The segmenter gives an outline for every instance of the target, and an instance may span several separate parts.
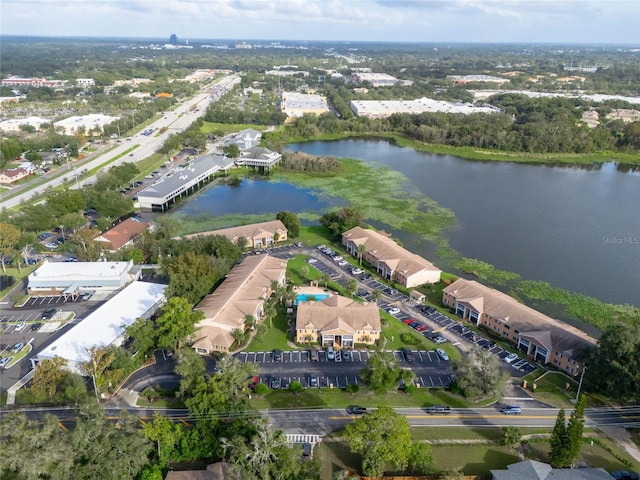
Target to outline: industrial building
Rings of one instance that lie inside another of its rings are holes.
[[[373,87],[394,86],[398,81],[396,78],[390,75],[383,73],[359,72],[355,72],[352,76],[353,81],[359,84],[363,82],[369,82]]]
[[[132,324],[139,318],[149,319],[166,301],[164,293],[167,285],[137,281],[129,285],[74,326],[37,355],[37,362],[56,357],[60,357],[67,360],[67,370],[85,375],[89,372],[85,372],[82,365],[90,359],[90,351],[91,347],[119,346],[124,339],[125,328]]]
[[[329,109],[326,97],[318,94],[306,94],[295,92],[282,92],[281,97],[281,111],[291,118],[301,117],[305,114],[313,114],[320,115],[323,113],[329,112]]]
[[[99,114],[88,114],[90,115],[78,116],[73,116],[54,123],[54,127],[62,129],[66,135],[73,135],[82,131],[86,134],[89,134],[94,131],[102,132],[103,127],[120,118]]]
[[[384,118],[394,114],[416,114],[438,112],[463,114],[480,113],[496,113],[501,111],[498,108],[486,105],[478,107],[468,103],[456,102],[458,103],[430,99],[425,97],[414,100],[397,100],[381,101],[369,100],[359,101],[355,100],[350,102],[350,106],[355,115],[370,118]]]

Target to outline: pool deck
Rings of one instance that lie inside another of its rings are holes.
[[[294,291],[299,294],[310,295],[336,295],[336,292],[326,289],[320,287],[306,286],[301,287],[294,287]]]

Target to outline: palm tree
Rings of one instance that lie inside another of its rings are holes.
[[[357,247],[359,259],[359,263],[361,267],[362,264],[362,260],[363,256],[367,249],[366,245],[364,244],[359,244]]]
[[[323,273],[321,279],[326,289],[327,287],[327,286],[329,282],[331,279],[330,275],[327,273]]]
[[[249,331],[255,329],[257,323],[256,318],[252,315],[246,315],[244,325],[245,331]]]
[[[353,299],[353,296],[356,292],[358,288],[358,282],[354,279],[350,279],[348,283],[347,288]]]
[[[374,289],[372,292],[372,297],[376,304],[378,303],[378,302],[381,298],[382,293],[381,292],[379,289]]]

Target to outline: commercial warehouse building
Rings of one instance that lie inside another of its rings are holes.
[[[133,261],[125,262],[52,262],[45,260],[42,265],[28,276],[28,285],[27,289],[29,295],[63,295],[74,296],[82,293],[93,292],[105,292],[116,291],[135,280],[140,276],[139,270],[134,269]]]
[[[475,106],[469,103],[440,101],[431,99],[425,97],[414,100],[392,100],[386,101],[364,100],[354,100],[350,102],[350,106],[355,115],[370,118],[384,118],[394,114],[414,114],[438,112],[457,114],[486,113],[496,113],[501,111],[497,107],[487,106]]]
[[[396,282],[404,287],[409,288],[428,283],[435,283],[440,281],[442,271],[423,258],[406,250],[389,237],[373,230],[357,227],[342,233],[342,243],[350,254],[357,258],[361,255],[359,248],[364,248],[362,259],[375,268],[378,273],[386,279]]]
[[[580,374],[587,351],[596,346],[596,340],[580,330],[572,326],[551,318],[538,311],[520,303],[509,295],[476,282],[463,279],[459,279],[443,290],[443,303],[449,307],[460,317],[464,318],[477,325],[485,327],[500,336],[516,344],[518,349],[542,364],[551,363],[561,370],[574,376]]]
[[[326,97],[318,94],[306,94],[295,92],[282,92],[281,99],[281,111],[289,117],[301,117],[305,114],[313,114],[320,115],[323,113],[329,112],[329,109]]]
[[[124,339],[125,328],[132,324],[139,318],[149,319],[166,301],[164,293],[167,286],[160,284],[136,281],[125,288],[116,295],[74,326],[37,355],[37,361],[59,357],[67,359],[67,369],[75,373],[86,374],[82,367],[83,363],[89,360],[91,347],[119,346]]]
[[[88,114],[90,115],[78,116],[73,116],[54,123],[54,127],[57,129],[59,128],[63,130],[66,135],[73,135],[82,132],[86,134],[91,134],[91,131],[102,132],[103,127],[120,118],[121,117],[114,117],[101,114]]]

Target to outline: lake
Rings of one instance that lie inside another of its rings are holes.
[[[287,148],[313,154],[357,159],[386,165],[406,175],[412,185],[443,206],[455,212],[460,224],[446,234],[451,246],[466,256],[486,261],[501,269],[518,273],[525,279],[542,280],[565,289],[578,292],[612,303],[628,303],[640,305],[640,171],[610,162],[591,166],[555,166],[501,162],[470,161],[451,156],[430,154],[395,146],[385,141],[350,140],[293,144]],[[448,266],[434,256],[433,245],[387,227],[410,249],[442,267]]]

